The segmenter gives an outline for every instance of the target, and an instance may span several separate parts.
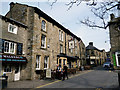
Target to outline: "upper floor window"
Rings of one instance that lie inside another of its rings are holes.
[[[4,44],[4,53],[8,53],[15,54],[15,48],[16,44],[12,42],[5,41]]]
[[[59,29],[59,40],[61,40],[61,31]]]
[[[43,31],[46,31],[46,23],[43,19],[42,21],[41,28]]]
[[[37,55],[36,58],[36,70],[40,70],[40,55]]]
[[[75,47],[75,54],[77,55],[78,54],[77,51],[77,47]]]
[[[63,41],[63,32],[61,32],[61,41]]]
[[[63,45],[60,44],[60,53],[63,53]]]
[[[8,26],[8,32],[12,32],[11,33],[17,34],[17,28],[18,30],[17,26],[10,24]]]
[[[50,57],[46,56],[44,58],[44,69],[48,69],[49,67],[49,58]]]
[[[94,50],[91,50],[91,55],[94,55]]]
[[[71,47],[70,52],[73,53],[73,49]]]
[[[43,35],[41,37],[41,48],[46,48],[46,37],[47,36]]]
[[[59,40],[63,41],[63,33],[60,29],[59,32]]]

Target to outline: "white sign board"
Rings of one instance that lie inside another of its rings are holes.
[[[74,47],[74,41],[72,40],[73,41],[69,41],[69,49],[75,48]]]
[[[46,69],[46,78],[51,78],[51,69]]]

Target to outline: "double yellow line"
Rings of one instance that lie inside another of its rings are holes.
[[[37,88],[39,88],[50,85],[61,81],[62,80],[58,80],[47,84],[36,87]],[[68,78],[71,78],[81,75],[85,74],[94,70],[89,70],[89,71],[78,74],[70,77]]]

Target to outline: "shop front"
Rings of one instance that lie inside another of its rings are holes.
[[[21,79],[23,79],[25,74],[22,73],[25,73],[24,68],[26,67],[27,59],[25,57],[16,55],[4,54],[0,54],[0,62],[2,62],[2,73],[7,75],[8,77],[8,81],[17,81]]]
[[[68,65],[67,66],[69,69],[74,68],[76,68],[78,66],[78,62],[76,61],[80,58],[72,56],[68,56],[64,54],[60,54],[56,56],[58,57],[57,63],[62,69],[64,65]]]

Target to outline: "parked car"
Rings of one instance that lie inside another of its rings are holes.
[[[105,62],[103,65],[104,68],[110,68],[112,66],[111,62]]]

